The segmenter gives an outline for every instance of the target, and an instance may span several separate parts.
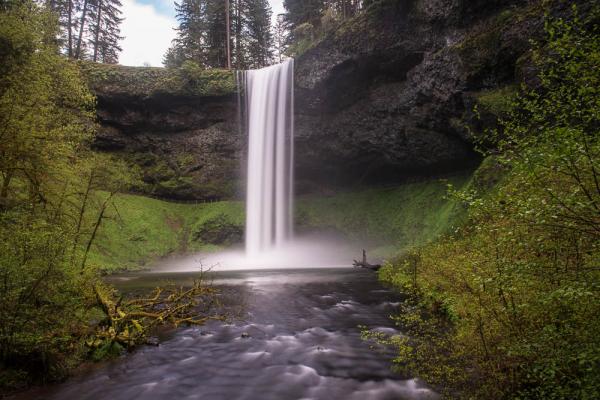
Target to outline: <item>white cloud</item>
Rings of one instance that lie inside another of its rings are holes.
[[[153,66],[162,66],[162,58],[175,36],[174,29],[177,25],[176,19],[166,14],[174,13],[172,0],[157,0],[153,2],[159,5],[160,11],[153,5],[139,3],[134,0],[124,0],[122,9],[124,20],[121,27],[121,33],[124,38],[121,44],[123,50],[120,55],[119,61],[121,65],[140,66],[147,62]],[[273,19],[280,13],[284,13],[283,0],[269,0],[273,11]]]
[[[279,13],[284,13],[283,0],[270,0],[270,4],[274,15],[281,14]]]
[[[269,0],[271,6],[272,12],[272,24],[276,24],[277,15],[281,14],[285,12],[285,10],[283,6],[283,0]]]
[[[124,38],[121,44],[123,50],[118,61],[123,65],[138,66],[148,63],[153,66],[162,66],[162,59],[164,54],[170,45],[172,40],[175,36],[175,32],[173,28],[177,25],[175,19],[169,17],[159,13],[152,5],[143,5],[138,3],[134,0],[124,0],[122,11],[125,19],[121,27],[121,33]]]

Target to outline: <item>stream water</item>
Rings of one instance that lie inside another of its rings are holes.
[[[343,255],[352,253],[343,243],[324,237],[308,239],[294,236],[292,230],[293,166],[293,59],[283,63],[259,70],[238,73],[239,92],[245,95],[244,117],[249,139],[246,238],[245,252],[230,250],[205,259],[206,265],[216,265],[219,271],[209,273],[214,284],[220,289],[223,311],[232,316],[227,322],[212,321],[204,326],[177,330],[164,334],[159,347],[144,347],[121,359],[101,365],[58,386],[42,389],[34,398],[61,400],[141,399],[268,400],[322,399],[329,400],[431,399],[438,396],[413,377],[395,375],[390,368],[393,354],[390,350],[361,339],[361,329],[365,328],[389,334],[399,334],[389,316],[395,312],[401,300],[398,295],[380,285],[371,271],[348,268],[316,268],[320,266],[341,266],[351,264]],[[165,281],[182,285],[190,284],[198,273],[196,256],[167,260],[152,272],[121,275],[108,278],[124,293],[151,289]],[[226,269],[245,267],[240,271]]]
[[[166,335],[158,347],[144,347],[115,361],[103,364],[64,383],[34,394],[37,399],[227,399],[267,400],[272,399],[325,399],[329,400],[426,399],[438,397],[416,379],[396,375],[390,368],[391,353],[362,340],[359,325],[389,333],[398,333],[389,317],[397,308],[402,298],[378,283],[375,274],[364,270],[335,268],[337,269],[228,271],[213,273],[214,285],[220,287],[225,309],[236,310],[236,317],[226,323],[214,321],[200,327],[178,329]],[[194,273],[135,273],[110,278],[123,292],[153,287],[163,280],[184,284],[194,279]]]

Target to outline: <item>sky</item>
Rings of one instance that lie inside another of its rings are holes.
[[[122,0],[123,8],[122,8],[124,20],[121,27],[121,33],[124,38],[121,43],[122,51],[118,62],[123,65],[140,66],[147,64],[154,66],[162,66],[162,59],[172,40],[175,36],[174,28],[178,25],[175,19],[174,0]],[[278,14],[283,13],[283,0],[270,0],[274,18]]]

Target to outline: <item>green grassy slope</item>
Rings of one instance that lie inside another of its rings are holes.
[[[466,173],[439,180],[431,180],[388,188],[376,188],[353,192],[349,192],[321,198],[307,197],[297,200],[297,223],[300,228],[327,227],[341,232],[351,239],[371,243],[373,255],[387,256],[397,253],[410,246],[429,242],[447,231],[461,219],[464,214],[464,209],[452,201],[445,199],[449,183],[460,189],[470,181],[470,174]]]
[[[399,252],[408,247],[430,241],[448,230],[461,218],[463,208],[445,198],[448,183],[461,188],[470,181],[470,174],[461,174],[442,180],[432,180],[389,188],[375,188],[339,193],[325,197],[305,196],[296,201],[296,223],[299,230],[333,229],[350,239],[363,242],[372,255],[389,256]],[[103,221],[89,261],[106,271],[139,268],[151,260],[167,255],[192,251],[208,251],[220,249],[218,245],[201,242],[195,233],[208,225],[225,224],[244,227],[244,208],[242,202],[228,201],[211,203],[189,204],[174,203],[133,195],[120,194],[115,201],[116,208],[110,210],[108,218]]]
[[[192,240],[192,233],[209,220],[222,216],[233,223],[243,225],[243,207],[241,202],[224,202],[193,204],[184,204],[168,202],[135,195],[119,194],[115,201],[115,206],[101,225],[97,239],[91,253],[89,262],[98,266],[103,270],[112,271],[123,269],[139,268],[149,261],[169,254],[190,251],[208,251],[214,249],[213,245]]]

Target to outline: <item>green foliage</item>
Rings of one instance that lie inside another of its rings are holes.
[[[294,39],[288,48],[286,54],[296,57],[304,53],[309,49],[316,45],[323,37],[323,35],[317,34],[313,25],[309,23],[303,23],[296,28],[292,32]]]
[[[373,244],[379,248],[378,252],[388,256],[412,246],[429,242],[452,229],[453,225],[457,225],[464,214],[464,209],[460,203],[445,198],[448,184],[461,188],[468,184],[469,179],[468,174],[449,177],[441,181],[434,180],[407,184],[392,188],[370,189],[353,192],[341,193],[326,197],[300,197],[296,203],[297,211],[296,223],[300,229],[322,228],[326,227],[335,229],[351,239]]]
[[[324,10],[325,6],[325,2],[322,0],[284,0],[283,5],[286,10],[285,18],[287,23],[290,24],[292,29],[295,29],[303,24],[307,24],[316,25],[320,22],[321,14]]]
[[[79,215],[85,214],[83,197],[78,186],[84,186],[83,176],[99,169],[94,159],[82,160],[88,153],[84,145],[91,135],[93,99],[82,79],[76,64],[59,56],[55,44],[57,23],[52,14],[32,3],[26,2],[9,6],[0,13],[0,41],[4,55],[0,80],[0,278],[3,284],[0,290],[0,366],[11,369],[24,379],[51,378],[61,377],[69,367],[71,359],[67,354],[78,355],[81,345],[73,338],[86,328],[86,308],[91,300],[87,284],[94,278],[85,268],[85,230],[90,226]]]
[[[306,23],[301,25],[291,33],[295,34],[294,35],[294,40],[289,46],[285,54],[296,57],[304,53],[316,43],[314,39],[315,35],[314,32],[314,28],[310,23]]]
[[[195,62],[190,61],[180,68],[134,67],[80,62],[80,66],[92,89],[108,93],[125,93],[130,96],[150,97],[160,94],[206,96],[215,96],[231,94],[235,92],[235,81],[233,73],[229,71],[216,69],[201,69]]]
[[[223,202],[187,204],[168,202],[135,195],[117,194],[114,198],[114,207],[108,210],[105,219],[98,232],[97,239],[92,247],[89,262],[91,266],[106,272],[139,268],[149,262],[166,255],[188,251],[206,251],[218,249],[214,244],[201,239],[196,233],[205,229],[205,224],[211,225],[215,220],[222,218],[230,224],[239,228],[244,224],[244,212],[242,202]]]
[[[488,90],[478,93],[476,96],[478,103],[487,111],[499,116],[503,116],[512,109],[513,103],[518,92],[518,88],[514,85],[510,85],[492,90]]]
[[[57,23],[55,15],[35,3],[20,2],[5,6],[0,13],[0,43],[2,55],[0,86],[0,255],[0,377],[1,390],[18,387],[25,383],[40,382],[62,378],[87,353],[84,340],[93,329],[89,324],[97,315],[97,299],[93,288],[98,285],[97,271],[89,263],[90,252],[109,209],[113,208],[112,198],[117,191],[126,190],[132,177],[124,165],[108,156],[91,152],[89,146],[94,130],[94,99],[80,73],[78,64],[60,56],[56,43]]]
[[[382,278],[414,293],[418,297],[416,317],[408,321],[406,312],[398,322],[412,340],[398,343],[399,363],[408,363],[419,375],[447,388],[452,398],[595,399],[600,392],[598,369],[600,363],[600,272],[597,266],[600,259],[600,132],[600,74],[600,31],[598,25],[600,10],[597,6],[583,19],[574,7],[568,20],[547,18],[548,43],[534,47],[534,59],[539,71],[540,86],[533,91],[525,88],[503,120],[501,130],[490,133],[488,139],[495,141],[498,154],[484,165],[484,169],[497,168],[502,174],[494,189],[458,191],[453,196],[469,204],[469,221],[453,235],[419,249],[411,259],[401,259],[381,269]],[[439,333],[429,329],[431,323],[440,327]],[[480,177],[490,176],[488,172],[480,170]],[[444,321],[452,324],[444,329]]]
[[[366,20],[376,22],[376,18],[353,18],[361,14],[361,10],[374,2],[363,2],[348,0],[333,0],[329,1],[317,0],[285,0],[283,4],[286,10],[283,17],[290,30],[290,34],[288,38],[289,44],[286,54],[297,57],[318,44],[330,35],[335,35],[341,26],[350,27],[361,24]]]

